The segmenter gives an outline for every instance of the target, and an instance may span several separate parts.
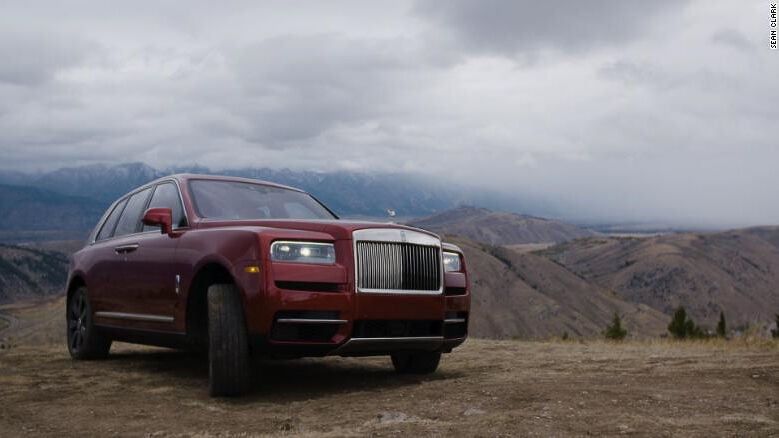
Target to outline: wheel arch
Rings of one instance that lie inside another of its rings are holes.
[[[66,306],[69,302],[71,297],[74,291],[80,287],[86,286],[86,282],[83,275],[77,273],[77,274],[72,275],[67,285],[66,294]]]
[[[185,328],[188,342],[197,349],[201,349],[207,345],[208,316],[207,311],[207,296],[208,288],[214,284],[233,284],[240,291],[239,285],[229,269],[220,261],[211,260],[203,263],[196,272],[187,292],[185,319]],[[241,295],[241,303],[245,300]]]

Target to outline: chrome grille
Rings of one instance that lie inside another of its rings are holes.
[[[412,230],[397,228],[370,228],[357,230],[352,233],[354,242],[355,278],[357,292],[424,294],[443,294],[443,271],[440,239],[430,234]]]
[[[371,242],[361,241],[356,243],[357,271],[357,288],[362,291],[413,291],[436,292],[441,289],[441,270],[440,247],[397,242]]]

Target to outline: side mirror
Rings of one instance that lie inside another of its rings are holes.
[[[172,220],[172,212],[170,208],[160,207],[162,208],[150,208],[145,212],[142,220],[144,225],[153,226],[159,226],[161,229],[161,233],[173,237]]]

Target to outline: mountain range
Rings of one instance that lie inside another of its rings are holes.
[[[142,163],[128,163],[110,166],[102,164],[64,168],[42,173],[0,172],[0,215],[5,218],[0,224],[0,241],[14,241],[15,235],[34,240],[36,235],[28,232],[56,232],[59,239],[62,231],[73,231],[68,237],[80,237],[93,226],[111,202],[130,190],[156,178],[173,173],[190,173],[219,174],[260,179],[297,187],[310,192],[341,216],[352,217],[387,218],[387,209],[394,209],[399,219],[429,215],[480,198],[480,193],[443,185],[436,181],[415,175],[399,174],[374,174],[354,172],[321,172],[268,169],[227,169],[216,171],[196,166],[158,170]]]
[[[468,206],[463,206],[437,213],[433,215],[411,221],[410,225],[436,232],[457,235],[491,245],[509,245],[535,243],[559,243],[579,238],[597,235],[594,231],[576,226],[562,221],[507,212],[492,211],[488,209]]]

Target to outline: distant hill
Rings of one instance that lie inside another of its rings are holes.
[[[571,337],[599,337],[616,312],[621,315],[632,337],[656,337],[664,332],[669,318],[645,305],[627,302],[612,292],[582,279],[546,258],[533,254],[521,253],[505,248],[483,245],[467,239],[447,236],[447,240],[458,244],[465,252],[472,288],[472,308],[471,331],[474,336],[490,338],[535,338],[558,337],[567,332]]]
[[[0,303],[31,299],[38,299],[53,295],[61,294],[67,279],[68,257],[60,251],[47,250],[18,246],[0,244]]]
[[[614,291],[626,301],[645,304],[669,316],[678,305],[683,305],[698,323],[713,329],[722,310],[731,327],[747,326],[764,327],[774,319],[774,314],[779,313],[779,227],[763,227],[714,233],[688,233],[639,238],[610,238],[600,237],[573,241],[556,246],[541,253],[591,284]]]
[[[598,235],[594,231],[578,227],[572,224],[555,220],[504,212],[497,212],[482,208],[463,206],[457,208],[441,212],[428,217],[412,221],[411,225],[441,234],[448,234],[462,236],[478,242],[494,245],[507,245],[552,242],[558,243],[568,241],[573,239]]]
[[[40,188],[8,185],[0,184],[0,215],[3,219],[0,223],[0,231],[7,230],[53,230],[64,231],[89,229],[94,226],[106,207],[107,203],[88,198],[67,195]]]

